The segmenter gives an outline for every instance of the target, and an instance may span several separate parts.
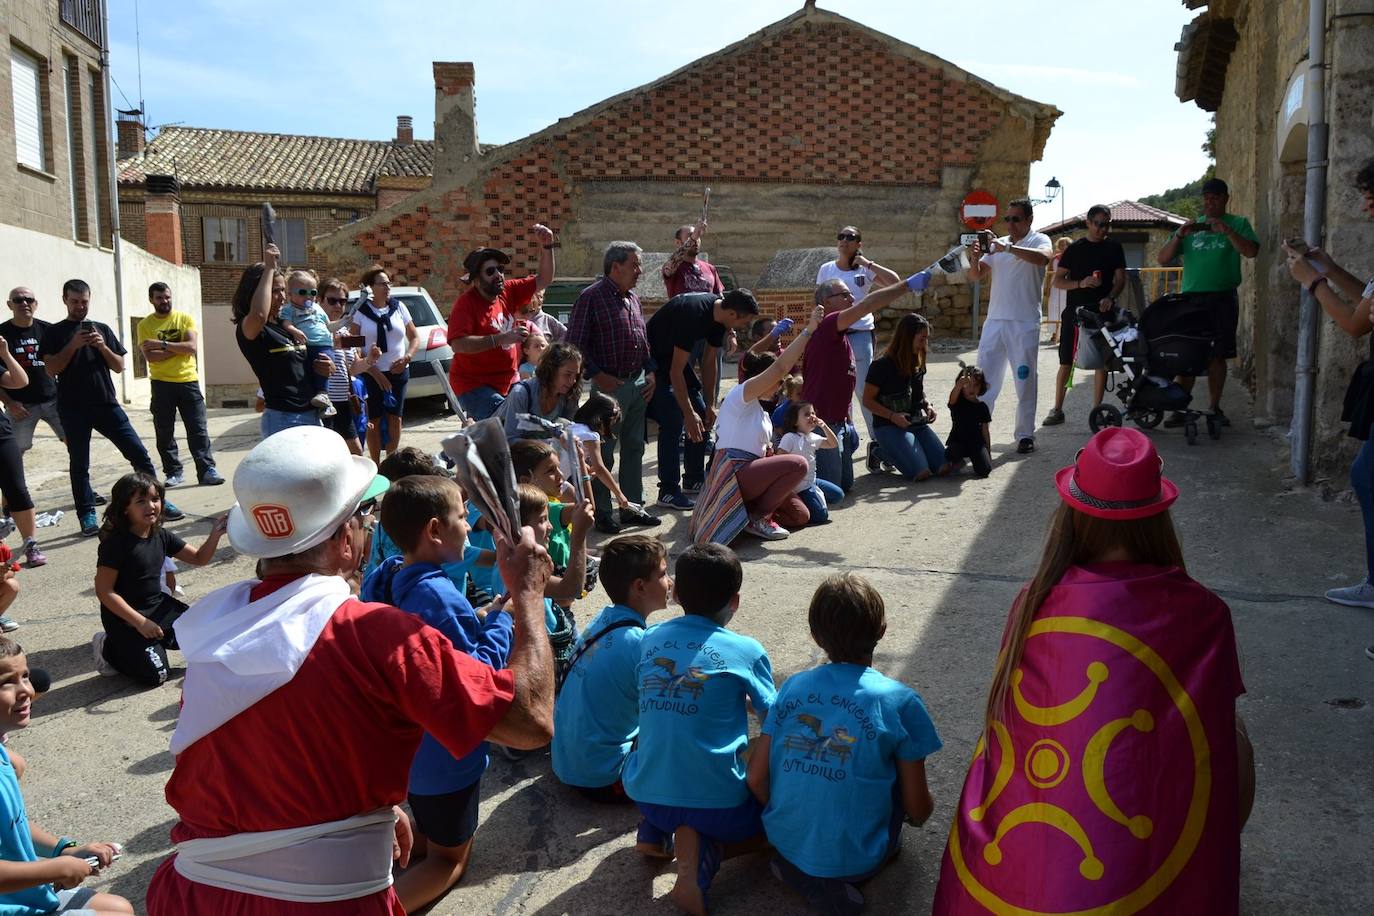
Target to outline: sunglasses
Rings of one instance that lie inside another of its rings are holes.
[[[492,266],[485,269],[483,272],[485,276],[492,277],[500,274],[504,275],[505,271],[504,267],[500,266]]]
[[[377,506],[377,498],[373,498],[361,502],[353,515],[364,518],[374,514]]]
[[[318,290],[313,288],[298,288],[291,290],[295,295],[313,298],[318,295]]]
[[[1104,229],[1111,227],[1111,221],[1110,220],[1106,221],[1093,221],[1092,224],[1095,228]]]
[[[862,236],[850,233],[841,233],[837,235],[837,241],[860,241]]]
[[[36,304],[36,300],[34,297],[22,296],[11,298],[11,303],[18,305],[32,305]]]
[[[327,296],[326,298],[326,302],[332,305],[345,305],[348,301],[346,297]]]
[[[1025,217],[1016,215],[1007,215],[1002,218],[1005,223],[1018,224],[1025,221]]]

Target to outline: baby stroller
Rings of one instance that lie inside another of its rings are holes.
[[[1220,424],[1212,413],[1190,409],[1191,395],[1172,380],[1178,376],[1205,376],[1216,340],[1215,321],[1210,303],[1205,298],[1173,294],[1160,298],[1146,308],[1137,325],[1132,313],[1119,309],[1104,314],[1089,308],[1079,308],[1078,316],[1082,329],[1077,365],[1082,368],[1105,368],[1125,411],[1104,402],[1089,414],[1089,425],[1094,432],[1108,426],[1121,426],[1127,418],[1143,429],[1152,429],[1160,423],[1166,411],[1183,413],[1185,438],[1189,444],[1196,444],[1201,418],[1211,439],[1220,439]]]

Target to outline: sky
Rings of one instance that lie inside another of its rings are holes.
[[[137,107],[141,91],[150,123],[372,139],[393,138],[397,114],[414,116],[416,138],[433,137],[433,60],[474,62],[479,139],[483,144],[513,141],[615,94],[649,82],[797,11],[802,0],[698,0],[693,4],[604,2],[600,0],[508,0],[498,5],[460,0],[297,0],[113,0],[110,5],[112,67],[119,107]],[[1030,175],[1030,197],[1044,197],[1051,176],[1062,184],[1060,199],[1037,208],[1037,225],[1102,204],[1159,192],[1199,178],[1208,162],[1201,148],[1210,115],[1173,95],[1176,58],[1173,46],[1192,13],[1175,0],[1059,0],[1050,4],[987,0],[947,5],[913,0],[820,0],[819,5],[934,54],[1014,93],[1054,105],[1064,112]]]

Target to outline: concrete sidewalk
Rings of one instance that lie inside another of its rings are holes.
[[[1243,839],[1243,906],[1249,914],[1365,912],[1374,896],[1374,711],[1374,665],[1362,652],[1374,639],[1374,613],[1337,607],[1319,598],[1326,588],[1356,581],[1364,570],[1359,511],[1285,486],[1286,453],[1269,433],[1254,429],[1235,384],[1225,403],[1235,423],[1219,441],[1187,446],[1179,429],[1152,433],[1182,494],[1174,511],[1192,575],[1222,595],[1232,608],[1248,694],[1239,702],[1256,749],[1259,798]],[[997,411],[995,471],[986,481],[965,477],[913,485],[887,475],[859,475],[854,494],[830,524],[769,545],[746,539],[736,546],[746,561],[743,603],[734,627],[764,642],[780,680],[821,660],[804,620],[815,585],[833,570],[856,570],[871,578],[887,599],[889,627],[874,666],[921,691],[946,745],[927,762],[937,806],[927,827],[906,829],[901,857],[863,889],[874,913],[928,911],[953,807],[976,739],[984,697],[1008,606],[1036,564],[1056,495],[1050,478],[1087,439],[1088,384],[1069,393],[1067,425],[1041,431],[1036,454],[1016,457],[1010,427],[1014,395],[1009,389]],[[42,434],[26,465],[38,508],[68,510],[58,528],[41,530],[50,565],[19,574],[24,590],[11,614],[24,625],[15,635],[54,679],[54,689],[35,704],[35,723],[10,741],[30,761],[24,787],[32,820],[75,838],[120,840],[128,853],[95,887],[126,895],[140,908],[150,874],[166,854],[173,816],[161,794],[173,762],[167,748],[177,711],[178,683],[147,691],[92,673],[89,640],[99,624],[93,589],[96,543],[76,536],[63,449]],[[513,763],[496,758],[485,779],[483,818],[468,876],[432,913],[670,913],[671,869],[645,863],[633,850],[634,811],[594,806],[560,786],[550,773],[547,753]],[[800,901],[772,880],[761,856],[725,863],[711,895],[714,912],[755,916],[802,912]],[[227,476],[257,439],[257,417],[249,412],[214,411],[210,423],[222,472]],[[189,517],[173,529],[195,543],[233,499],[229,488],[188,487],[172,492]],[[180,575],[190,598],[251,574],[252,563],[225,546],[210,567]],[[415,413],[404,441],[433,451],[452,422],[440,415]],[[934,354],[927,386],[932,401],[942,404],[957,369],[955,354]],[[125,469],[114,449],[98,439],[95,482],[104,492]],[[675,552],[685,545],[688,516],[673,513],[660,530]],[[1050,405],[1055,353],[1041,351],[1040,416]],[[584,623],[605,601],[600,590],[577,609]],[[132,417],[147,443],[153,442],[147,413]]]

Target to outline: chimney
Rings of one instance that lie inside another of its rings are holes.
[[[475,113],[475,71],[472,62],[437,62],[433,63],[435,87],[435,176],[456,174],[464,170],[465,165],[479,154]]]
[[[174,176],[149,174],[146,178],[145,217],[145,249],[150,253],[176,265],[184,264],[180,215],[179,184]]]
[[[399,145],[412,145],[414,141],[413,128],[413,121],[411,116],[402,115],[397,117],[397,123],[395,143]]]
[[[122,160],[142,153],[145,147],[145,134],[139,112],[126,112],[121,110],[118,115],[117,124],[117,159]]]

